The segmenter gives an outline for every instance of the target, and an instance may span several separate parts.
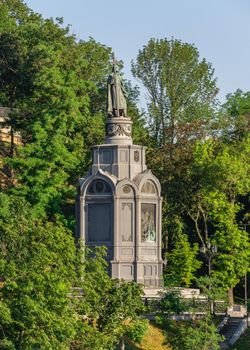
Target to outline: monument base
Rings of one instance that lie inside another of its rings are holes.
[[[106,136],[105,143],[108,144],[114,144],[131,145],[132,143],[132,124],[133,124],[130,118],[126,117],[116,117],[114,118],[108,118],[106,122]]]

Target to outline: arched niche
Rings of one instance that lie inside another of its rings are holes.
[[[101,169],[100,169],[93,175],[89,176],[85,179],[81,179],[79,182],[80,192],[80,196],[83,197],[95,195],[114,195],[117,182],[116,178],[111,176]],[[95,187],[95,183],[100,182],[105,186],[99,185],[98,184],[96,189]]]
[[[136,184],[129,179],[125,178],[117,184],[116,189],[117,198],[118,204],[117,209],[118,207],[118,220],[119,230],[120,242],[122,246],[127,246],[132,245],[135,239],[135,197],[138,192],[138,188]],[[130,248],[128,256],[132,256],[131,250]],[[128,250],[126,250],[126,254],[128,254]]]
[[[110,195],[112,194],[112,190],[110,185],[105,181],[102,179],[94,179],[89,185],[87,189],[87,195]]]
[[[88,242],[94,244],[98,245],[107,242],[111,242],[113,239],[113,202],[112,189],[110,184],[102,178],[94,178],[88,185],[86,191],[85,207],[86,223],[86,237]]]
[[[157,215],[156,217],[157,209],[157,203],[150,203],[145,202],[141,203],[141,242],[146,243],[155,243],[156,241],[157,229]]]
[[[146,194],[153,195],[157,194],[156,188],[154,184],[151,180],[147,180],[142,186],[141,191],[141,193]]]

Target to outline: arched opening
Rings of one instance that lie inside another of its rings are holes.
[[[111,187],[109,183],[102,179],[94,179],[89,185],[87,189],[86,202],[86,226],[87,232],[86,239],[87,237],[87,242],[95,244],[104,244],[112,241],[113,237],[113,202],[112,191]]]

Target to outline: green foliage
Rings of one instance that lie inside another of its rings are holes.
[[[0,273],[1,278],[0,287],[0,321],[1,325],[0,340],[1,348],[14,349],[79,349],[86,348],[99,350],[104,349],[112,349],[129,327],[129,321],[134,322],[144,309],[141,297],[142,290],[136,283],[113,280],[108,276],[105,259],[105,249],[99,248],[95,252],[91,251],[76,250],[71,231],[66,230],[59,222],[47,222],[36,218],[33,209],[23,199],[0,193]]]
[[[1,278],[0,299],[0,318],[1,327],[0,340],[1,348],[12,349],[65,349],[69,344],[75,332],[76,319],[74,310],[70,305],[68,295],[75,278],[74,266],[75,256],[74,243],[70,233],[59,224],[46,222],[34,218],[32,208],[22,199],[0,194],[0,274]]]
[[[232,346],[232,350],[245,350],[250,348],[250,329],[249,326],[243,336],[240,337],[236,343]]]
[[[89,327],[84,331],[79,329],[77,337],[76,344],[81,344],[82,348],[99,349],[113,349],[118,342],[122,335],[126,333],[129,328],[129,324],[128,320],[132,321],[137,319],[144,309],[144,307],[141,296],[142,292],[141,288],[134,282],[126,282],[111,279],[108,275],[106,270],[107,264],[104,259],[105,249],[96,247],[95,251],[86,251],[85,258],[84,272],[81,281],[80,286],[84,297],[79,302],[77,309],[77,313],[88,322],[84,322],[84,327]],[[86,337],[86,331],[89,332],[88,328],[90,328],[94,336]]]
[[[199,320],[183,321],[174,321],[169,319],[169,315],[174,314],[180,314],[187,311],[192,312],[207,312],[207,305],[203,303],[199,305],[199,300],[187,300],[180,298],[180,294],[177,290],[173,290],[166,293],[158,306],[160,311],[156,317],[156,321],[159,326],[166,331],[166,341],[168,345],[170,345],[173,350],[188,350],[192,349],[203,350],[212,350],[219,349],[219,343],[222,339],[218,333],[217,328],[209,314],[209,313],[203,318]],[[202,307],[199,311],[199,306],[203,306]]]
[[[89,145],[101,142],[104,134],[103,106],[104,96],[104,84],[109,66],[110,49],[96,42],[92,39],[86,42],[78,42],[74,36],[69,33],[69,28],[62,28],[62,20],[46,20],[26,7],[22,1],[8,1],[3,4],[6,20],[11,18],[15,19],[13,26],[3,28],[0,37],[1,54],[0,63],[0,100],[1,104],[11,108],[12,112],[9,122],[13,130],[21,133],[23,144],[14,158],[8,160],[8,166],[15,169],[15,173],[18,180],[18,188],[12,190],[17,194],[25,197],[36,209],[37,215],[52,215],[62,212],[62,205],[66,212],[70,206],[73,214],[72,204],[77,179],[84,174],[88,167],[90,159]],[[21,14],[18,7],[22,8]]]
[[[250,91],[243,93],[239,88],[235,93],[227,95],[227,99],[225,104],[222,107],[221,111],[223,123],[223,136],[226,140],[230,141],[239,140],[247,136],[249,132],[250,126]]]
[[[202,290],[202,293],[208,297],[208,300],[214,302],[219,300],[220,301],[224,301],[223,306],[225,310],[227,295],[226,290],[227,292],[227,287],[226,285],[225,287],[220,278],[221,277],[216,274],[218,273],[212,273],[212,275],[208,276],[201,276],[198,278],[197,283],[198,287]]]
[[[193,178],[198,181],[199,187],[204,192],[214,189],[224,193],[230,201],[235,201],[237,196],[247,194],[250,188],[250,181],[248,176],[249,168],[250,141],[249,136],[238,142],[228,145],[211,139],[203,143],[198,141],[194,153],[194,162],[193,167],[191,170]]]
[[[214,276],[226,289],[235,286],[243,275],[249,270],[250,252],[250,244],[247,232],[241,228],[237,222],[237,217],[243,208],[238,199],[250,192],[249,171],[249,164],[248,160],[250,155],[249,138],[247,138],[242,141],[229,145],[221,144],[211,140],[204,143],[198,143],[194,155],[194,163],[190,173],[191,179],[196,185],[197,190],[189,204],[188,212],[194,222],[197,235],[202,245],[206,246],[208,242],[217,246],[218,252],[213,256]]]
[[[165,292],[164,293],[163,298],[159,301],[158,308],[160,312],[160,316],[157,321],[164,320],[166,316],[166,315],[173,314],[179,314],[187,310],[184,302],[181,298],[180,296],[180,292],[177,290],[170,290]]]
[[[194,46],[175,39],[152,39],[140,50],[136,59],[132,65],[133,75],[142,82],[148,93],[148,123],[150,127],[150,136],[147,154],[148,165],[159,179],[162,185],[163,205],[163,228],[164,250],[172,249],[176,234],[176,217],[186,220],[185,203],[189,203],[191,189],[188,182],[188,170],[193,160],[193,150],[196,140],[200,140],[212,134],[217,120],[215,113],[217,102],[215,97],[218,91],[212,66],[204,59],[200,59],[198,50]]]
[[[197,259],[197,257],[199,250],[197,243],[192,248],[188,240],[188,235],[180,233],[174,244],[174,247],[172,251],[166,253],[167,263],[166,271],[164,274],[164,278],[165,286],[172,286],[189,287],[192,282],[196,280],[195,274],[202,264],[202,262]]]
[[[191,350],[189,349],[198,350],[220,350],[219,342],[223,340],[223,339],[219,334],[215,325],[212,321],[210,317],[206,317],[199,320],[188,321],[184,322],[178,322],[178,327],[175,321],[169,321],[166,328],[168,336],[167,337],[167,341],[171,346],[173,350]]]
[[[129,328],[126,334],[125,334],[128,338],[137,343],[140,343],[148,330],[149,322],[147,319],[139,319],[131,324],[130,324]]]
[[[208,122],[211,113],[213,109],[214,98],[218,91],[216,85],[216,81],[213,77],[214,72],[211,66],[205,59],[199,61],[199,52],[194,46],[175,39],[169,40],[165,38],[160,40],[152,39],[139,52],[136,61],[132,63],[132,69],[133,75],[141,81],[147,90],[149,98],[148,103],[148,107],[152,126],[156,141],[161,145],[178,143],[181,138],[181,125],[199,120],[205,127],[205,121]],[[201,125],[196,125],[196,130],[188,129],[184,136],[186,138],[192,136],[199,128],[201,132]]]

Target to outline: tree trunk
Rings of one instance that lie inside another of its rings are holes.
[[[10,157],[13,158],[14,154],[14,131],[12,126],[11,125],[10,130],[11,141],[10,144]]]
[[[166,252],[167,254],[168,246],[168,234],[167,229],[164,233],[163,238],[163,248],[162,250],[163,256],[165,259]]]
[[[14,156],[14,146],[15,148],[14,141],[14,131],[12,126],[11,125],[10,130],[11,141],[10,144],[10,158],[13,158]],[[14,172],[12,167],[9,168],[10,178],[10,182],[13,186],[14,176]]]
[[[230,306],[228,307],[233,306],[234,302],[233,288],[230,288],[228,291],[228,304]]]
[[[121,339],[120,342],[120,350],[125,350],[125,344],[123,339]]]

